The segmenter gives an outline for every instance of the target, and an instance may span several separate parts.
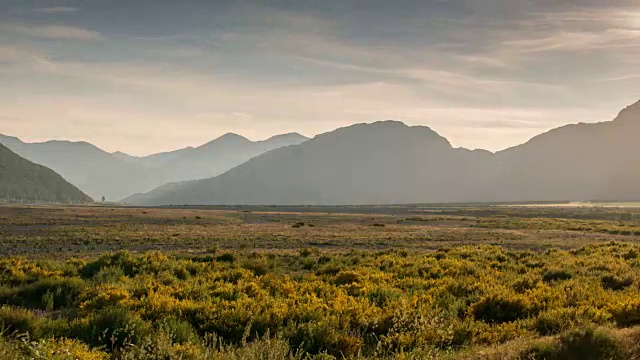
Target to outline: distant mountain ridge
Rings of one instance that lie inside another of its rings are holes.
[[[0,199],[7,201],[34,202],[47,203],[88,203],[94,201],[93,200],[52,170],[43,166],[35,164],[21,157],[3,145],[0,145]]]
[[[39,143],[26,143],[15,137],[0,135],[0,142],[21,156],[35,163],[49,167],[93,197],[98,199],[104,196],[111,201],[117,201],[136,193],[149,191],[166,183],[205,178],[216,176],[264,152],[283,146],[298,144],[309,139],[299,134],[285,134],[262,141],[253,142],[236,134],[227,134],[196,148],[191,147],[144,157],[135,157],[121,152],[109,153],[85,142],[59,141],[55,140]]]
[[[414,203],[542,201],[615,199],[620,200],[640,200],[640,194],[640,126],[640,101],[622,110],[614,121],[591,124],[568,125],[537,136],[526,143],[494,154],[487,151],[453,148],[448,141],[427,127],[411,127],[392,121],[355,125],[320,135],[299,145],[274,150],[263,154],[217,177],[201,180],[166,185],[148,193],[136,195],[126,200],[133,204],[148,205],[344,205]]]
[[[448,140],[427,127],[409,127],[397,121],[385,121],[371,124],[358,124],[320,135],[300,145],[277,149],[259,156],[216,178],[166,186],[147,194],[143,194],[127,199],[130,203],[155,205],[164,204],[277,204],[285,205],[298,204],[364,204],[409,203],[418,198],[428,198],[432,202],[464,201],[478,196],[474,185],[481,176],[477,172],[477,164],[489,163],[492,153],[485,151],[474,151],[453,148]],[[455,169],[449,164],[464,164]]]

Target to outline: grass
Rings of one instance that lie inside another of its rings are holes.
[[[383,214],[329,213],[316,211],[286,212],[231,210],[76,207],[0,207],[0,326],[3,330],[0,354],[15,354],[7,359],[54,358],[58,353],[84,359],[316,359],[623,359],[639,357],[640,316],[640,245],[635,230],[639,221],[614,208],[587,213],[578,208],[574,214],[558,208],[490,208],[440,209],[426,212],[394,208]]]

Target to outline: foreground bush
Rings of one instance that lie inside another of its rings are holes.
[[[21,340],[27,335],[30,345],[77,348],[116,359],[180,359],[249,358],[262,350],[274,358],[425,358],[464,354],[486,348],[495,349],[518,343],[509,353],[550,359],[572,356],[584,347],[593,356],[621,357],[619,350],[631,351],[615,330],[640,325],[640,290],[635,284],[640,275],[637,257],[628,255],[640,252],[640,245],[609,243],[568,251],[553,250],[542,252],[510,250],[495,246],[462,246],[435,252],[387,251],[330,252],[314,251],[259,253],[251,250],[233,251],[207,255],[118,252],[91,259],[71,259],[67,261],[33,261],[17,258],[0,260],[0,323],[7,348],[25,345]]]

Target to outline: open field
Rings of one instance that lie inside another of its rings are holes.
[[[255,359],[355,358],[530,359],[617,359],[640,358],[640,251],[640,209],[613,207],[380,207],[299,207],[136,208],[118,207],[4,207],[0,208],[0,325],[5,329],[0,345],[0,359]]]

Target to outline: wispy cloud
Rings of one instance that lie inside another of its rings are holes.
[[[59,40],[68,40],[91,41],[101,40],[102,36],[99,32],[79,27],[63,25],[36,25],[14,24],[0,24],[0,28],[18,35],[42,39]]]
[[[376,1],[362,7],[345,6],[343,2],[327,0],[321,5],[295,1],[284,7],[234,6],[215,7],[215,2],[198,2],[197,9],[159,5],[153,11],[162,21],[138,20],[147,9],[135,2],[108,15],[119,16],[113,25],[94,1],[83,2],[81,16],[45,16],[79,11],[61,8],[26,9],[20,16],[0,21],[0,109],[7,118],[0,120],[0,126],[27,138],[73,137],[98,143],[101,147],[141,154],[205,142],[221,133],[233,131],[258,139],[280,132],[300,131],[311,135],[353,123],[390,119],[431,126],[460,146],[498,149],[524,141],[542,131],[571,122],[608,120],[638,92],[634,85],[640,70],[640,10],[598,6],[566,7],[556,2],[521,0],[468,0],[438,2],[442,13],[433,14],[433,1],[424,1],[412,12],[390,4]],[[44,25],[53,18],[57,25]],[[56,121],[47,121],[56,113]],[[177,118],[183,126],[176,127]]]
[[[624,29],[609,29],[601,32],[574,32],[560,31],[551,35],[537,38],[532,38],[506,41],[501,44],[508,51],[513,51],[523,54],[540,52],[559,51],[573,51],[601,49],[620,47],[640,47],[640,31]]]
[[[43,7],[35,8],[34,11],[38,13],[51,14],[73,13],[78,11],[78,7],[60,6],[56,6],[52,7]]]

